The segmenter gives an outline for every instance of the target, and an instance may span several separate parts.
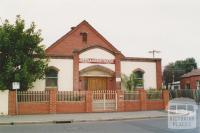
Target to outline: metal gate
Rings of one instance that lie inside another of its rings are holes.
[[[92,108],[94,112],[109,111],[116,111],[117,109],[117,95],[116,91],[108,90],[99,90],[97,91],[93,91],[93,97]]]

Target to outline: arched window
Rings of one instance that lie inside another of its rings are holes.
[[[58,87],[58,70],[56,70],[53,68],[49,68],[46,73],[46,87],[49,88],[53,87],[56,88]]]
[[[141,69],[136,69],[134,72],[136,78],[138,82],[137,87],[138,88],[143,88],[144,86],[144,71]]]

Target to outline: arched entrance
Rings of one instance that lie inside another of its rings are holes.
[[[103,66],[97,65],[93,65],[95,66],[90,66],[86,68],[81,70],[80,73],[81,84],[81,88],[83,88],[83,90],[93,90],[91,91],[98,90],[115,90],[116,81],[115,80],[114,75],[114,71],[111,70]]]

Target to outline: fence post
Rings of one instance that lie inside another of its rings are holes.
[[[117,103],[116,102],[117,106],[117,112],[123,112],[124,110],[124,95],[123,91],[119,90],[117,90],[117,101],[116,99]]]
[[[163,92],[162,96],[163,94],[163,99],[164,109],[167,110],[168,108],[169,96],[169,92],[170,91],[166,90],[161,91]]]
[[[147,106],[146,99],[147,95],[146,97],[146,91],[144,89],[140,89],[139,91],[140,95],[140,102],[141,110],[143,111],[147,110]]]
[[[86,94],[86,102],[85,100],[86,104],[85,102],[86,108],[86,112],[92,112],[92,91],[87,91]]]
[[[16,115],[16,92],[14,91],[9,91],[9,98],[8,102],[9,100],[8,107],[8,114],[11,115]]]
[[[50,89],[49,92],[50,97],[49,101],[50,99],[49,104],[49,113],[54,114],[56,113],[56,109],[57,97],[57,90],[55,89]]]

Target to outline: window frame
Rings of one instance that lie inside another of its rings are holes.
[[[139,68],[135,70],[134,73],[136,77],[137,80],[142,82],[142,84],[136,86],[137,89],[144,88],[144,74],[145,72],[141,69]],[[143,76],[141,77],[137,77],[138,74],[136,73],[139,73]]]
[[[45,77],[45,88],[58,88],[58,74],[59,70],[58,69],[53,67],[49,67],[48,69],[50,70],[54,70],[56,72],[56,76],[54,77],[55,76],[50,76],[48,77],[46,72]],[[52,80],[53,79],[57,80],[56,81],[55,80],[56,84],[55,86],[47,86],[47,80],[50,79]]]

